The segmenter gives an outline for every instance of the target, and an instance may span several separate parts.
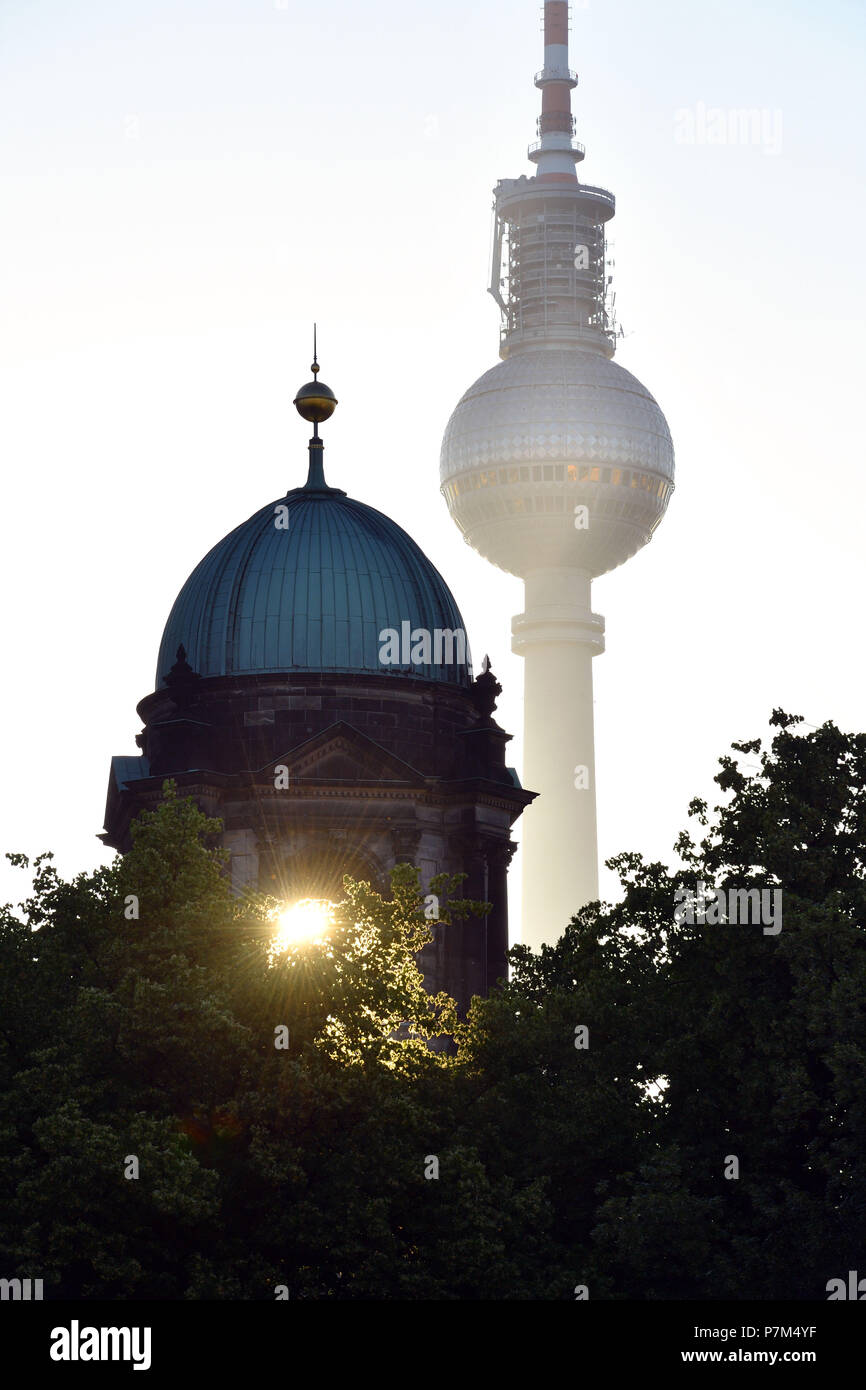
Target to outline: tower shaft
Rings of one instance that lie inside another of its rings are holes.
[[[525,612],[512,620],[513,650],[524,658],[524,783],[544,792],[523,815],[523,943],[535,948],[556,940],[580,906],[598,897],[598,859],[596,813],[592,659],[604,649],[604,620],[591,612],[590,575],[568,567],[532,570],[525,577]]]

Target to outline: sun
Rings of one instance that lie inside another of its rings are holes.
[[[302,942],[317,942],[322,940],[333,922],[333,905],[329,900],[308,898],[296,902],[279,913],[277,919],[277,930],[273,944],[277,950],[283,950]]]

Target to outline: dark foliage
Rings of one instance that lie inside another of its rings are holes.
[[[450,1000],[425,995],[413,956],[430,931],[414,869],[396,870],[390,900],[352,881],[323,940],[273,952],[273,902],[230,897],[213,824],[169,786],[162,807],[139,821],[133,852],[110,868],[63,883],[43,856],[23,912],[4,911],[0,934],[0,1276],[43,1278],[48,1298],[273,1299],[282,1287],[295,1299],[570,1299],[584,1285],[592,1298],[824,1298],[826,1282],[858,1266],[866,1243],[866,735],[845,735],[829,724],[807,735],[777,710],[771,747],[743,742],[721,761],[722,806],[692,805],[698,836],[680,836],[676,871],[626,854],[613,861],[625,893],[619,905],[585,907],[552,949],[513,951],[511,983],[458,1024]],[[701,882],[718,889],[782,890],[782,930],[770,933],[759,924],[677,921],[674,907]],[[475,913],[453,880],[436,885],[450,914]],[[457,1048],[434,1050],[427,1040],[448,1034]]]

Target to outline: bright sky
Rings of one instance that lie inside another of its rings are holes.
[[[486,292],[493,183],[525,172],[540,98],[531,79],[543,60],[537,0],[329,1],[327,7],[294,0],[3,0],[0,27],[3,451],[7,466],[2,544],[6,662],[0,849],[54,849],[64,873],[106,860],[99,842],[111,754],[135,753],[136,703],[152,689],[159,636],[176,593],[202,555],[241,520],[304,478],[307,430],[290,405],[310,363],[310,322],[319,319],[322,374],[342,403],[328,431],[328,479],[400,521],[446,576],[464,615],[476,661],[487,651],[504,688],[499,721],[520,735],[522,662],[510,653],[510,617],[522,608],[521,587],[465,547],[437,491],[440,436],[462,392],[498,358],[498,312]],[[594,587],[594,608],[607,618],[607,652],[594,663],[601,856],[632,848],[667,860],[692,794],[712,795],[716,760],[732,741],[762,733],[772,706],[863,730],[864,469],[862,439],[864,42],[866,23],[859,0],[615,0],[573,5],[572,64],[581,74],[574,105],[587,155],[580,177],[614,190],[617,311],[627,334],[616,357],[651,389],[668,417],[677,451],[677,491],[652,545]],[[766,136],[747,144],[684,143],[676,133],[714,108],[760,110]],[[0,897],[18,897],[18,877],[2,875]]]

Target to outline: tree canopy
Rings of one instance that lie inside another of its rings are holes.
[[[621,902],[583,907],[552,948],[512,951],[510,980],[460,1020],[450,999],[425,993],[415,956],[433,930],[414,868],[397,868],[388,899],[351,879],[320,941],[274,943],[276,902],[261,895],[231,896],[216,824],[167,784],[163,804],[137,821],[132,851],[107,868],[63,882],[46,855],[35,862],[29,899],[0,917],[0,1271],[44,1280],[47,1297],[125,1299],[573,1299],[584,1288],[592,1299],[823,1298],[827,1281],[861,1264],[866,1232],[866,738],[827,725],[805,733],[795,717],[774,711],[770,739],[739,743],[720,762],[718,807],[694,801],[671,868],[629,852],[612,861],[622,884]],[[697,896],[700,887],[779,893],[781,930],[728,920],[678,920],[674,903]],[[484,911],[461,898],[459,879],[436,884],[444,916]]]

